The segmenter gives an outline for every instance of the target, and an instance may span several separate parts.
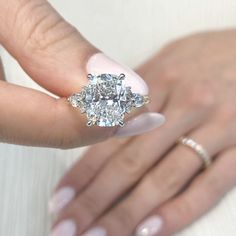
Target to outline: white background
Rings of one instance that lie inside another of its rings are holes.
[[[108,0],[52,0],[51,2],[61,13],[66,19],[78,27],[83,34],[93,43],[109,55],[133,67],[140,63],[150,55],[154,53],[167,42],[189,33],[201,30],[230,27],[234,27],[236,20],[236,1],[232,0],[180,0],[176,1],[170,0]],[[56,182],[73,160],[77,158],[82,150],[77,149],[65,151],[49,149],[24,147],[12,145],[0,144],[0,236],[46,236],[49,228],[50,222],[47,212],[47,201]],[[236,190],[228,194],[220,204],[211,212],[185,231],[179,235],[183,236],[236,236]],[[6,69],[7,79],[11,82],[28,86],[37,87],[22,71],[13,59],[1,50],[2,55]]]

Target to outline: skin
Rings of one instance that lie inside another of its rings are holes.
[[[102,141],[113,135],[117,128],[86,127],[86,117],[71,107],[63,97],[67,97],[76,92],[80,91],[82,86],[88,83],[87,78],[86,63],[91,56],[100,51],[83,38],[79,32],[59,15],[47,1],[43,0],[0,0],[0,43],[19,63],[29,76],[45,89],[61,98],[57,99],[44,93],[27,88],[7,83],[4,79],[3,68],[0,68],[0,92],[1,96],[0,103],[1,116],[0,117],[0,141],[4,142],[35,146],[44,146],[64,148],[68,148],[82,146]]]
[[[236,125],[235,121],[236,113],[236,30],[230,30],[213,32],[206,32],[193,35],[180,39],[168,45],[145,64],[138,69],[139,74],[143,76],[151,89],[150,94],[151,98],[150,109],[164,113],[167,120],[166,124],[159,129],[140,136],[124,139],[114,139],[95,145],[87,152],[82,160],[77,162],[62,179],[56,189],[69,186],[76,189],[77,195],[59,214],[55,225],[65,219],[71,219],[75,221],[78,227],[77,236],[95,226],[104,227],[107,231],[109,236],[130,236],[141,221],[152,215],[158,215],[162,218],[164,223],[161,231],[158,235],[169,236],[186,227],[213,207],[236,183],[236,174],[235,170],[236,162]],[[183,135],[187,135],[203,146],[207,150],[213,161],[212,165],[202,172],[202,161],[192,150],[182,145],[177,145],[176,140]]]

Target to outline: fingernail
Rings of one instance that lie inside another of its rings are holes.
[[[56,214],[60,212],[75,196],[75,190],[73,188],[69,187],[64,187],[60,189],[54,194],[49,202],[49,212],[53,214]]]
[[[159,233],[162,227],[163,223],[162,219],[158,216],[152,216],[146,220],[141,224],[137,228],[135,235],[136,236],[153,236]]]
[[[106,230],[104,228],[100,227],[95,227],[97,228],[94,228],[88,231],[81,235],[82,236],[106,236],[107,234]]]
[[[148,87],[145,81],[136,73],[132,70],[126,66],[116,62],[112,59],[102,53],[98,53],[94,55],[88,60],[87,67],[87,72],[91,74],[96,74],[94,75],[108,73],[118,75],[123,73],[126,76],[124,81],[126,86],[130,86],[132,88],[132,92],[141,94],[142,95],[147,95],[149,91]]]
[[[76,232],[76,227],[75,223],[71,220],[68,220],[61,222],[52,232],[50,235],[51,236],[75,236]]]
[[[165,117],[162,115],[158,113],[154,113],[148,112],[149,113],[144,113],[127,121],[124,127],[119,127],[116,133],[116,136],[120,137],[131,136],[141,134],[152,130],[156,128],[161,126],[165,121]]]

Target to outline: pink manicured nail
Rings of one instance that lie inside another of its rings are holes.
[[[162,115],[158,113],[154,113],[148,112],[149,113],[144,113],[126,122],[125,126],[123,127],[118,128],[117,133],[116,131],[116,136],[120,137],[131,136],[141,134],[152,130],[162,125],[165,121],[165,117]]]
[[[137,74],[132,70],[126,66],[116,62],[112,59],[106,56],[106,55],[102,53],[98,53],[94,55],[88,60],[87,67],[87,71],[88,73],[97,75],[107,73],[118,75],[123,73],[126,77],[125,78],[125,84],[126,86],[130,86],[132,88],[132,92],[141,94],[142,95],[147,95],[149,91],[148,87],[145,81]]]
[[[75,190],[73,188],[69,187],[64,187],[60,189],[59,189],[53,196],[49,202],[49,212],[53,214],[57,214],[58,213],[74,198],[75,194]]]
[[[71,220],[68,220],[61,222],[52,232],[50,235],[51,236],[75,236],[76,234],[76,227],[75,223]]]
[[[80,236],[106,236],[107,234],[106,230],[104,228],[100,227],[95,227],[97,228],[94,228],[86,232],[82,235]]]
[[[135,236],[152,236],[157,235],[160,231],[162,227],[163,223],[162,219],[158,216],[152,216],[143,222],[143,223],[138,226],[136,231]]]

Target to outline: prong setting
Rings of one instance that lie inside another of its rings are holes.
[[[125,122],[122,120],[119,121],[119,126],[122,127],[126,126],[125,125]]]
[[[123,73],[119,75],[118,79],[120,80],[124,80],[125,78],[125,73],[124,75]]]
[[[88,119],[87,126],[91,126],[96,125],[103,127],[110,127],[118,125],[118,126],[123,127],[125,124],[124,120],[124,116],[126,113],[130,113],[133,108],[137,108],[142,106],[149,102],[148,96],[145,96],[132,92],[132,88],[129,86],[125,86],[124,80],[126,79],[124,74],[117,75],[107,74],[96,75],[88,74],[89,85],[82,87],[81,92],[73,94],[68,98],[68,102],[74,107],[79,107],[82,113],[86,113]]]
[[[87,77],[87,78],[90,82],[93,78],[93,75],[92,74],[88,74]]]

